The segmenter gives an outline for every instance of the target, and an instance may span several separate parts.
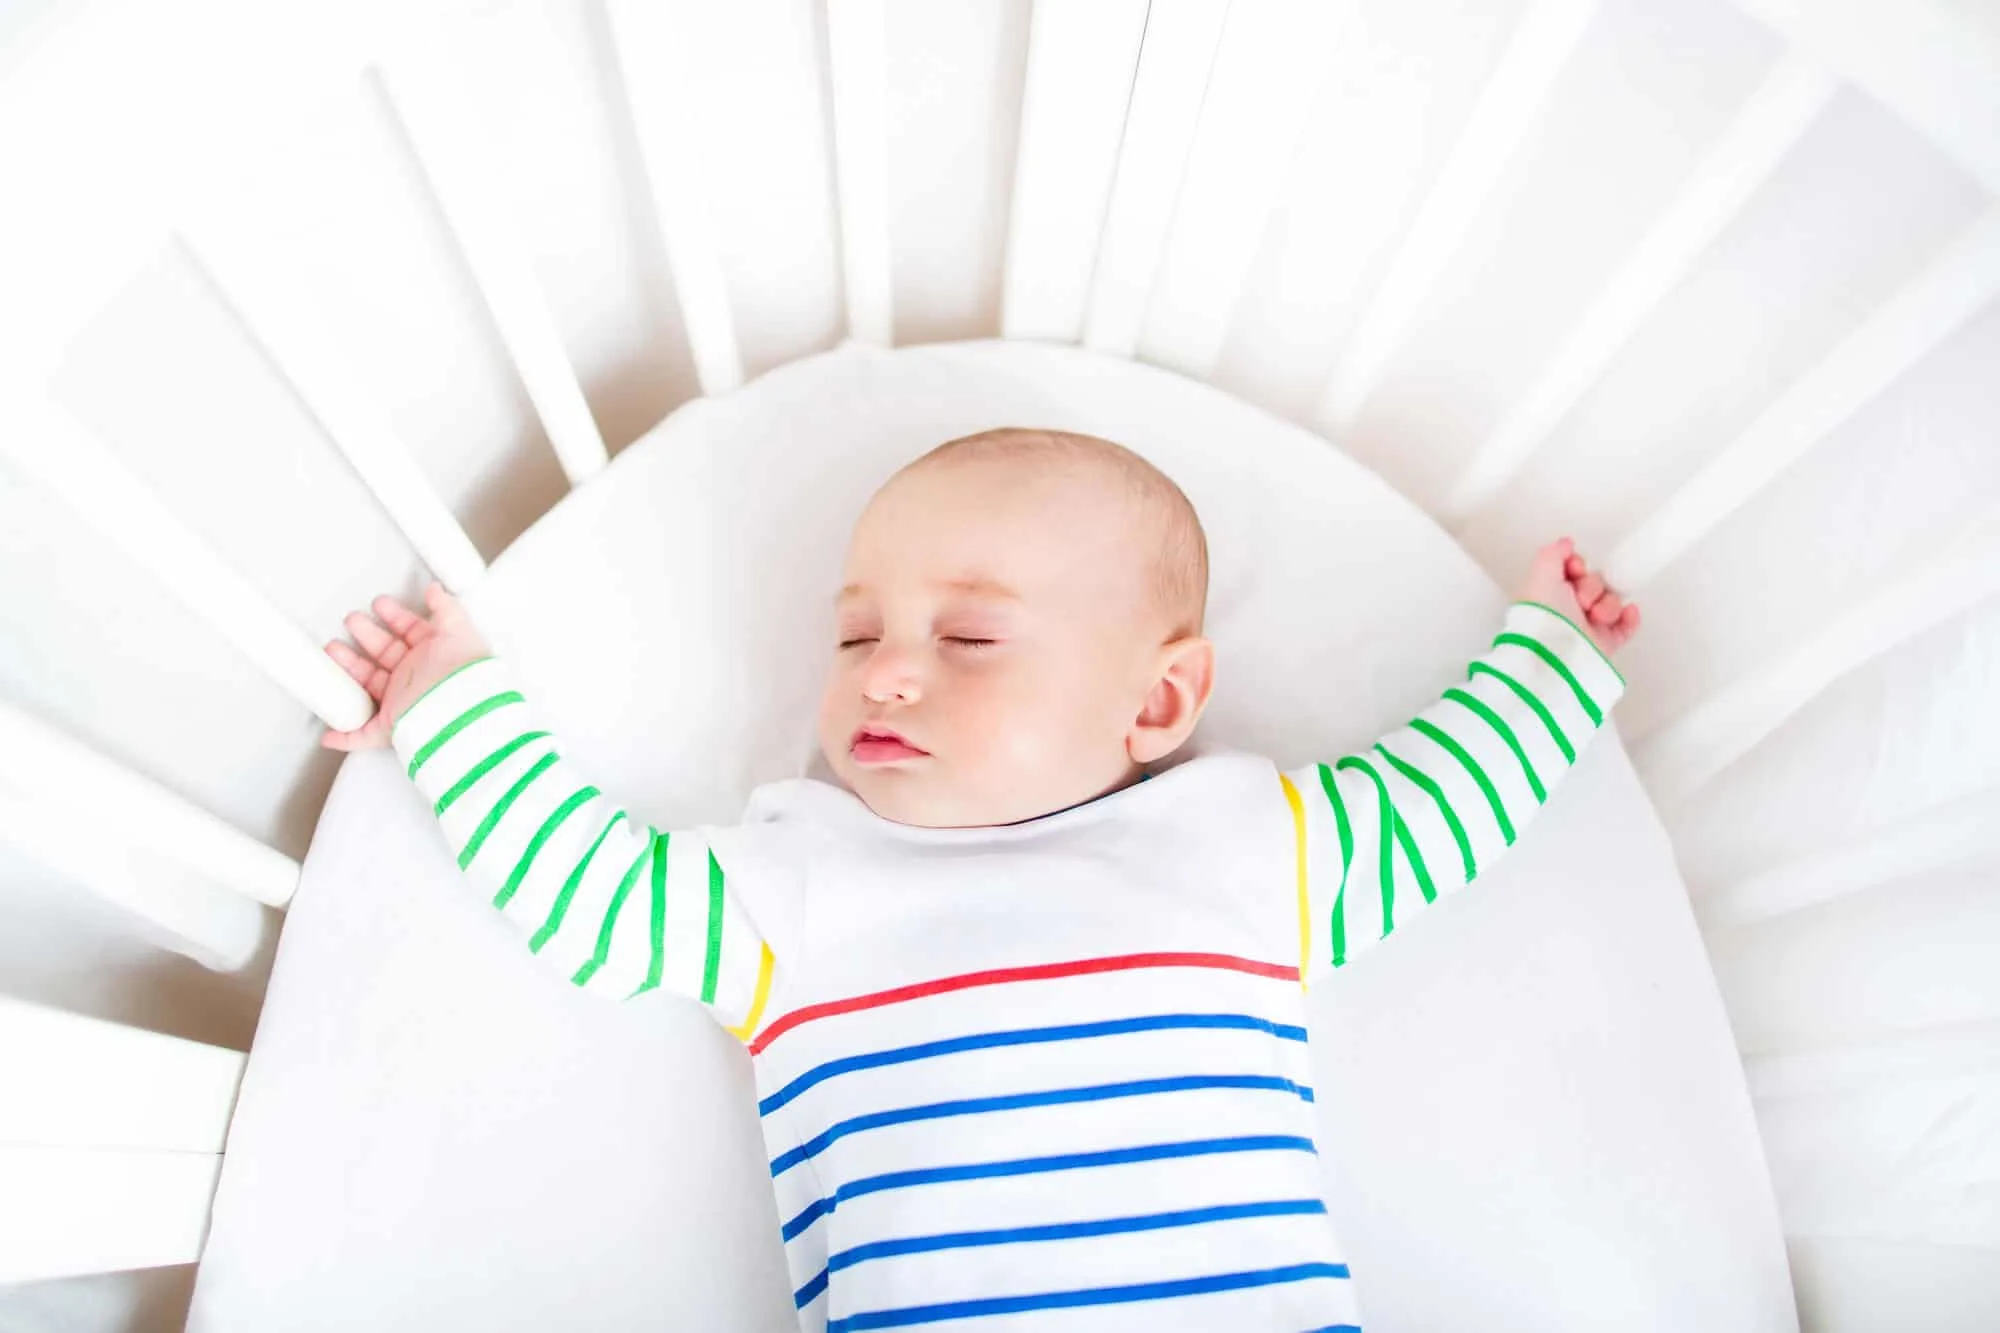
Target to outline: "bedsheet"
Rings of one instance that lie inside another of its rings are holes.
[[[653,822],[731,819],[756,783],[810,770],[812,712],[846,528],[881,478],[939,440],[998,424],[1051,425],[1103,434],[1148,454],[1185,487],[1209,530],[1219,686],[1196,743],[1255,748],[1288,765],[1362,745],[1433,698],[1492,634],[1503,593],[1420,511],[1321,439],[1191,380],[1075,348],[980,342],[885,351],[852,345],[781,368],[733,394],[684,406],[548,514],[497,560],[470,604],[592,780]],[[622,1007],[581,995],[545,973],[461,879],[415,792],[380,752],[348,758],[326,805],[283,936],[232,1129],[189,1327],[197,1333],[339,1329],[783,1330],[794,1327],[744,1054],[694,1006],[660,995]],[[1313,1005],[1324,1189],[1351,1253],[1371,1331],[1795,1329],[1783,1244],[1739,1060],[1668,843],[1614,733],[1605,735],[1507,861],[1405,938],[1316,987]]]

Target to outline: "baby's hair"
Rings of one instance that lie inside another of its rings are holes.
[[[1205,534],[1196,511],[1180,487],[1151,463],[1130,449],[1099,437],[1050,429],[1009,427],[990,430],[947,441],[908,465],[904,472],[937,463],[983,460],[1022,460],[1098,467],[1116,476],[1142,511],[1157,523],[1159,544],[1153,570],[1155,593],[1172,626],[1172,638],[1200,633],[1203,627],[1208,579],[1208,555]]]

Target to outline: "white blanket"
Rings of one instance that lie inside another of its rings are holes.
[[[851,347],[787,367],[732,395],[686,406],[543,519],[496,563],[472,605],[581,765],[653,822],[731,819],[755,783],[804,771],[838,562],[851,519],[888,471],[941,439],[997,424],[1049,425],[1100,433],[1146,453],[1183,484],[1209,529],[1220,684],[1200,736],[1297,763],[1358,747],[1431,700],[1488,640],[1502,594],[1421,512],[1320,439],[1189,380],[1068,348],[973,343],[885,352]],[[695,1007],[660,995],[623,1007],[584,997],[541,970],[457,873],[425,810],[384,753],[349,759],[326,807],[288,921],[236,1116],[190,1325],[194,1333],[330,1330],[783,1330],[794,1327],[744,1054]],[[1796,1327],[1778,1223],[1736,1052],[1666,839],[1614,735],[1605,735],[1507,861],[1410,934],[1315,989],[1314,1012],[1327,1195],[1351,1252],[1370,1330],[1788,1330]]]

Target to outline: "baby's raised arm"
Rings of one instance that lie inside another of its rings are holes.
[[[427,616],[384,596],[372,603],[378,622],[357,611],[344,621],[356,643],[328,643],[327,652],[379,702],[376,716],[355,732],[327,732],[321,743],[342,751],[391,745],[438,820],[462,870],[491,895],[492,903],[526,935],[530,951],[579,987],[622,998],[662,987],[707,1004],[732,1031],[746,1037],[756,1026],[772,986],[775,958],[702,831],[665,831],[642,824],[575,773],[457,599],[433,583],[426,592]]]
[[[1563,539],[1542,549],[1491,648],[1440,701],[1365,752],[1291,771],[1282,778],[1301,841],[1301,899],[1308,971],[1338,967],[1395,932],[1436,899],[1474,879],[1508,849],[1581,753],[1623,692],[1624,680],[1609,659],[1638,629],[1638,607],[1625,604]]]

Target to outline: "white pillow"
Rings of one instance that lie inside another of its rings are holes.
[[[1201,740],[1261,750],[1286,766],[1360,747],[1435,698],[1492,635],[1503,596],[1422,513],[1320,439],[1207,388],[1153,369],[1061,347],[987,343],[884,351],[850,347],[786,367],[726,398],[690,403],[551,512],[496,563],[473,608],[592,779],[655,822],[731,820],[754,784],[804,771],[839,559],[850,523],[881,478],[937,441],[997,424],[1049,425],[1104,434],[1153,458],[1187,490],[1209,530],[1219,683]],[[349,759],[326,807],[285,932],[236,1116],[190,1326],[195,1331],[473,1328],[780,1330],[794,1327],[745,1056],[701,1011],[668,997],[611,1006],[546,975],[459,875],[412,788],[382,753]],[[1351,1254],[1370,1330],[1788,1330],[1796,1327],[1778,1223],[1736,1052],[1666,839],[1616,740],[1604,734],[1507,861],[1404,938],[1318,987],[1313,1005],[1328,1196]]]

